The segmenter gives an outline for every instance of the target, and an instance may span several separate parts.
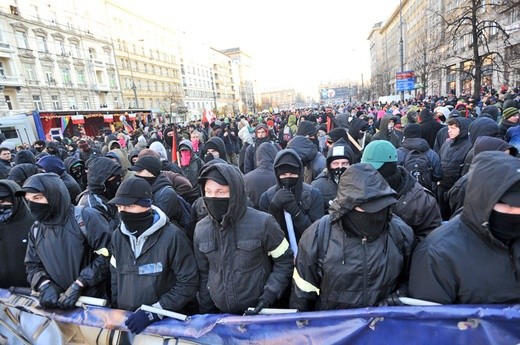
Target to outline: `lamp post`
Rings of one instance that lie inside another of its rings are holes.
[[[400,39],[399,43],[400,53],[400,72],[404,72],[404,53],[403,34],[403,30],[402,11],[402,0],[400,0]],[[404,90],[400,92],[400,98],[402,102],[404,99]]]

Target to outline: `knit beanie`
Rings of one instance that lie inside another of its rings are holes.
[[[508,119],[512,117],[512,116],[519,115],[520,113],[518,109],[513,107],[508,107],[510,108],[506,108],[503,112],[503,118],[507,120]]]
[[[403,132],[404,138],[421,138],[421,128],[419,124],[414,123],[410,123],[406,125]]]

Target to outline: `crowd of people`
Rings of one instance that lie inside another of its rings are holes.
[[[27,286],[38,293],[41,307],[71,309],[81,295],[104,298],[112,307],[133,311],[125,322],[130,332],[139,333],[163,316],[139,308],[142,304],[182,313],[227,313],[253,315],[268,307],[313,311],[402,304],[400,298],[405,296],[444,304],[519,303],[520,297],[520,162],[519,89],[507,89],[484,95],[480,98],[433,97],[390,103],[346,103],[247,116],[223,117],[211,123],[192,122],[184,126],[140,124],[131,133],[119,128],[94,138],[84,136],[40,141],[14,148],[5,141],[0,146],[0,287]]]

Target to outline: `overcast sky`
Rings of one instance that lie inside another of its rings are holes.
[[[375,22],[385,21],[399,4],[399,0],[331,0],[327,1],[293,0],[264,0],[260,1],[242,0],[147,0],[126,0],[122,3],[130,9],[137,10],[145,16],[153,16],[163,23],[167,21],[177,28],[203,38],[216,49],[239,47],[253,57],[259,89],[295,88],[308,92],[316,90],[321,82],[329,82],[350,80],[354,82],[360,80],[362,74],[365,81],[369,78],[370,69],[368,35]]]

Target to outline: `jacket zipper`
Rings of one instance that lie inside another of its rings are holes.
[[[366,247],[367,239],[366,237],[362,237],[361,243],[363,247],[364,252],[363,269],[363,304],[366,308],[367,304],[367,251]]]

